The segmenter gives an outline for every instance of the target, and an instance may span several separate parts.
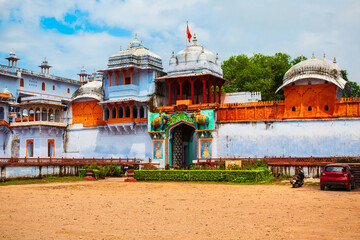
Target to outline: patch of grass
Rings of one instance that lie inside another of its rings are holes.
[[[84,179],[78,176],[69,176],[59,177],[53,176],[49,176],[41,179],[21,179],[11,180],[3,182],[0,182],[0,186],[5,185],[15,185],[34,184],[40,184],[58,182],[66,182],[81,181]]]

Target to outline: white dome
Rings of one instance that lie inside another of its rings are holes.
[[[89,82],[85,84],[75,91],[72,96],[72,101],[74,101],[81,98],[93,98],[99,101],[101,101],[103,100],[104,92],[102,86],[102,81],[94,80],[96,81]]]
[[[204,48],[199,44],[197,42],[196,36],[194,36],[193,43],[185,48],[185,49],[176,54],[175,61],[172,56],[169,62],[168,75],[174,75],[195,73],[206,72],[222,77],[222,71],[220,61],[217,60],[212,52]]]
[[[3,92],[5,94],[11,94],[11,93],[6,87]]]
[[[326,59],[319,59],[313,57],[312,59],[304,60],[293,66],[286,72],[284,76],[283,83],[276,92],[282,88],[290,84],[300,80],[313,78],[318,79],[324,80],[330,82],[334,84],[343,90],[347,86],[347,81],[343,79],[341,74],[341,70],[335,62],[330,61]]]

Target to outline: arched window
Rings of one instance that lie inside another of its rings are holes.
[[[118,111],[118,118],[123,118],[124,117],[123,114],[123,107],[121,106],[119,106]]]
[[[58,109],[56,110],[55,111],[55,122],[60,122],[60,110]]]
[[[308,111],[312,111],[312,107],[310,105],[308,108]]]
[[[40,109],[36,109],[35,114],[35,121],[40,121]]]
[[[70,93],[70,89],[68,87],[67,91],[68,95]]]
[[[133,106],[133,111],[132,112],[133,118],[137,118],[138,116],[137,107],[135,106]]]
[[[111,117],[112,119],[116,118],[116,108],[114,107],[112,107],[111,112]]]
[[[48,139],[48,157],[53,157],[55,156],[55,152],[54,139]]]
[[[20,87],[24,87],[24,79],[22,77],[20,80]]]
[[[109,118],[109,110],[107,106],[104,111],[104,120],[108,120]]]
[[[34,115],[34,111],[35,110],[31,109],[29,111],[29,121],[35,121]]]
[[[26,121],[27,120],[28,116],[28,112],[27,109],[23,109],[22,111],[22,115],[23,121]],[[24,119],[25,117],[26,119]]]
[[[45,91],[45,84],[46,83],[42,82],[42,90]]]
[[[50,109],[48,115],[48,121],[53,122],[54,120],[54,114],[53,109]]]
[[[0,120],[3,120],[5,118],[4,113],[4,108],[2,107],[0,107]]]
[[[145,117],[144,112],[145,112],[143,107],[141,107],[140,110],[140,116],[138,117],[143,118]]]
[[[125,111],[125,118],[130,118],[130,110],[129,106],[126,106]]]
[[[45,109],[43,109],[42,114],[42,121],[48,121],[47,118],[47,110]]]
[[[53,90],[55,90],[55,85],[53,85]]]
[[[26,157],[33,157],[34,153],[34,143],[32,139],[31,140],[27,140],[26,143]]]
[[[324,107],[325,111],[326,111],[330,110],[329,109],[328,105],[325,105],[325,109]]]
[[[296,110],[296,109],[293,105],[292,110],[294,113]]]

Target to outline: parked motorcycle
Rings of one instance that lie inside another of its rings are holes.
[[[298,175],[294,175],[292,180],[289,182],[291,183],[293,188],[297,187],[301,187],[304,183],[304,174],[303,170],[300,170],[299,174]]]

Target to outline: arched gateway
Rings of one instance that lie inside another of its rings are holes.
[[[170,165],[174,165],[186,168],[192,163],[192,159],[196,158],[196,149],[195,128],[195,124],[191,124],[182,120],[171,126],[168,131],[169,131],[169,145],[171,150],[168,153],[169,157],[169,161],[168,161]]]
[[[150,133],[153,143],[153,151],[152,158],[154,162],[159,162],[161,166],[165,166],[167,164],[183,168],[188,168],[197,157],[203,158],[207,158],[211,157],[212,132],[214,128],[214,109],[209,109],[207,110],[188,112],[179,111],[169,114],[161,113],[152,113],[150,119]]]

